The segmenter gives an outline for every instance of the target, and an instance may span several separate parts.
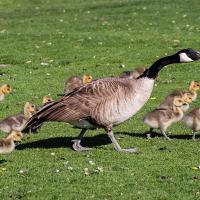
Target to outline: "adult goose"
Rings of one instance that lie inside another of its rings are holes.
[[[121,148],[114,136],[112,131],[113,127],[122,123],[130,118],[142,108],[149,98],[153,89],[154,82],[157,75],[162,68],[167,65],[177,63],[193,62],[194,61],[200,59],[200,53],[191,49],[184,49],[171,56],[164,57],[158,60],[148,69],[136,79],[116,78],[105,78],[94,81],[78,89],[56,101],[48,104],[43,107],[27,122],[26,127],[30,128],[33,127],[35,128],[45,121],[56,121],[69,123],[78,128],[82,129],[77,139],[73,141],[73,148],[77,151],[87,150],[90,148],[81,147],[81,140],[87,129],[104,128],[112,142],[116,151],[137,152],[136,148],[125,149]]]

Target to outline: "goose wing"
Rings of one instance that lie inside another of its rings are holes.
[[[130,83],[121,79],[115,78],[108,78],[104,79],[100,79],[84,86],[69,94],[64,96],[60,100],[50,103],[44,107],[39,111],[29,120],[28,125],[32,123],[34,120],[49,121],[55,121],[72,122],[81,119],[87,118],[91,118],[92,114],[96,107],[97,107],[103,103],[110,101],[114,98],[119,96],[119,92],[123,97],[123,93],[129,92],[130,87]]]

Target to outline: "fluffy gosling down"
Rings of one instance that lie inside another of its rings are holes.
[[[12,91],[12,89],[10,85],[9,84],[5,84],[1,86],[0,89],[0,101],[3,101],[5,99],[5,95],[11,93]]]
[[[189,87],[188,91],[186,91],[178,90],[174,91],[165,97],[164,101],[159,105],[159,108],[168,108],[172,106],[174,98],[177,97],[184,97],[187,103],[191,103],[191,102],[196,100],[197,96],[197,92],[196,91],[200,89],[200,83],[196,81],[191,81]]]
[[[5,119],[1,121],[0,122],[0,130],[6,133],[11,133],[13,131],[21,131],[26,123],[32,115],[36,113],[37,109],[36,108],[32,103],[28,102],[26,102],[25,106],[24,104],[24,108],[23,112],[20,113],[16,115],[10,116]]]
[[[74,91],[74,90],[91,82],[92,82],[92,76],[88,75],[83,75],[82,77],[74,76],[68,79],[65,83],[64,93],[65,95],[70,93]]]
[[[42,104],[44,105],[53,101],[53,98],[49,96],[44,96],[42,100]]]
[[[200,108],[196,108],[194,109],[185,115],[182,120],[186,126],[192,129],[192,135],[193,133],[192,139],[195,140],[195,137],[198,130],[199,132],[200,128]]]
[[[23,139],[23,134],[21,132],[13,131],[11,131],[13,132],[6,137],[7,138],[0,139],[0,154],[4,154],[11,153],[15,148],[15,143],[13,142],[17,141],[21,141],[22,137]]]
[[[187,106],[187,104],[183,99],[179,97],[175,97],[173,101],[173,105],[172,108],[158,108],[149,113],[144,117],[143,122],[149,126],[150,128],[149,135],[148,133],[148,138],[151,138],[151,132],[152,132],[154,128],[159,128],[161,132],[167,140],[172,140],[167,136],[166,132],[167,128],[172,124],[179,121],[183,118],[184,114],[182,108],[182,106]]]

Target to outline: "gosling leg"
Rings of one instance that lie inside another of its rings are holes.
[[[139,150],[136,148],[122,149],[121,147],[115,138],[113,133],[112,129],[107,132],[107,133],[114,146],[114,149],[119,152],[122,152],[135,153]]]
[[[196,137],[196,133],[193,129],[192,134],[193,134],[192,139],[194,141],[196,141],[195,135]]]
[[[159,129],[161,130],[161,132],[167,140],[171,141],[172,139],[168,137],[163,129]]]
[[[149,132],[147,134],[147,139],[152,139],[151,135],[153,130],[153,128],[150,128]]]
[[[81,144],[81,139],[82,139],[86,131],[86,129],[82,129],[80,133],[77,138],[78,139],[72,140],[73,144],[73,146],[72,146],[74,150],[78,152],[83,151],[91,150],[91,148],[89,148],[81,146],[80,142]]]

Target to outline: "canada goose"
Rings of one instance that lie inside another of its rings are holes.
[[[178,97],[175,97],[173,101],[173,107],[171,108],[158,108],[150,112],[144,117],[143,122],[149,126],[150,128],[150,133],[146,136],[149,138],[151,138],[151,132],[152,132],[154,128],[159,128],[161,132],[164,136],[166,139],[171,140],[166,134],[166,131],[169,126],[173,123],[177,122],[181,120],[184,114],[183,113],[182,106],[186,106],[187,105],[182,98]]]
[[[53,101],[52,97],[48,96],[44,96],[42,100],[42,104],[44,105]]]
[[[28,102],[27,101],[24,107],[24,111],[16,115],[8,117],[0,122],[0,130],[6,133],[11,133],[13,131],[21,131],[25,124],[31,116],[35,113],[36,113],[36,107],[32,103]]]
[[[72,142],[74,142],[73,147],[75,151],[89,150],[81,146],[80,142],[87,129],[104,128],[106,131],[114,146],[115,150],[119,151],[134,152],[138,150],[134,148],[128,149],[122,149],[115,138],[112,130],[114,126],[118,125],[129,119],[141,109],[148,100],[151,94],[156,76],[163,67],[170,64],[177,63],[193,62],[200,59],[200,53],[191,49],[184,49],[173,55],[162,58],[156,61],[152,66],[136,79],[110,78],[99,79],[88,84],[82,87],[54,102],[47,104],[39,111],[27,122],[26,127],[30,128],[33,127],[37,127],[45,121],[56,121],[69,123],[78,128],[82,129],[77,139]]]
[[[74,76],[68,79],[65,83],[64,93],[65,95],[84,85],[88,83],[92,82],[92,76],[88,75],[83,75],[82,77]]]
[[[194,109],[185,115],[182,120],[185,124],[187,126],[192,129],[192,133],[193,133],[192,139],[195,140],[195,138],[196,132],[200,130],[200,108],[196,108]]]
[[[23,139],[23,134],[21,132],[11,131],[13,132],[6,137],[7,138],[0,139],[0,154],[5,154],[10,153],[14,150],[15,146],[15,143],[13,142],[17,141],[21,141],[22,137]]]
[[[5,99],[5,95],[11,93],[12,91],[12,89],[10,85],[9,84],[5,84],[1,86],[0,89],[0,101],[3,101]]]

